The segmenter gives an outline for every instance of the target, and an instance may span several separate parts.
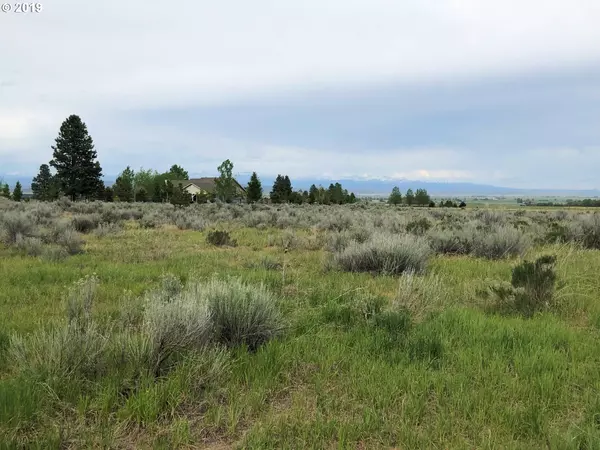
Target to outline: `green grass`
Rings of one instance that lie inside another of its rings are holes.
[[[441,280],[443,303],[433,302],[424,314],[397,305],[398,277],[327,270],[328,252],[313,244],[314,232],[304,229],[294,230],[294,245],[286,246],[288,230],[247,228],[234,224],[225,225],[238,247],[216,247],[205,242],[207,233],[168,227],[147,230],[128,225],[122,232],[101,237],[86,233],[84,251],[57,263],[22,255],[16,248],[0,247],[0,448],[121,448],[437,448],[592,449],[600,447],[600,252],[565,246],[528,249],[527,258],[550,252],[558,255],[557,276],[567,284],[557,295],[557,309],[529,318],[488,313],[476,290],[491,280],[509,281],[516,259],[493,261],[464,256],[432,256],[425,276]],[[158,377],[135,373],[136,367],[124,360],[115,370],[104,370],[94,379],[77,376],[70,377],[58,388],[20,371],[9,357],[9,337],[60,324],[66,319],[63,299],[72,283],[92,273],[100,279],[92,313],[104,332],[116,334],[124,310],[136,298],[159,286],[161,277],[170,272],[185,283],[235,276],[250,284],[263,284],[270,290],[287,325],[284,334],[253,351],[243,347],[182,354],[172,371]],[[268,257],[271,268],[259,263]]]

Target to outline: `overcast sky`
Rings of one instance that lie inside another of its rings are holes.
[[[43,10],[36,14],[0,13],[0,175],[17,174],[32,175],[51,158],[51,146],[65,117],[77,113],[87,124],[106,175],[115,175],[127,165],[165,170],[172,164],[182,164],[190,173],[212,175],[221,161],[230,157],[238,174],[255,170],[266,178],[283,172],[291,177],[368,178],[406,178],[416,180],[466,181],[515,187],[600,188],[600,0],[323,0],[180,0],[176,2],[105,0],[99,1],[41,0]]]

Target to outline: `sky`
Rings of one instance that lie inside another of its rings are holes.
[[[229,157],[239,175],[255,171],[268,178],[282,172],[293,178],[364,179],[400,179],[477,183],[524,188],[600,189],[600,2],[596,0],[259,0],[181,0],[177,2],[45,0],[39,13],[0,13],[0,175],[30,176],[51,159],[53,144],[63,119],[77,113],[86,122],[106,176],[116,175],[127,166],[165,170],[178,163],[195,175],[215,175],[218,164]]]

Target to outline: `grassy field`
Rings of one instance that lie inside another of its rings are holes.
[[[0,448],[402,448],[600,449],[600,217],[584,211],[510,211],[390,208],[383,206],[239,206],[201,205],[178,211],[169,206],[60,202],[49,204],[1,204],[0,209],[0,419]],[[510,284],[514,269],[543,255],[557,256],[545,274],[520,286]],[[215,230],[227,232],[230,242],[221,242]]]

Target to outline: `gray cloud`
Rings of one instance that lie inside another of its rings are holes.
[[[31,173],[50,157],[50,147],[62,120],[72,112],[83,116],[95,140],[107,174],[128,165],[165,166],[174,158],[198,171],[212,171],[222,157],[231,157],[239,170],[261,169],[268,173],[287,172],[295,175],[414,176],[541,185],[592,183],[600,140],[591,117],[597,117],[600,88],[581,74],[567,80],[549,81],[538,74],[571,70],[600,63],[600,5],[596,0],[496,1],[411,0],[403,3],[389,0],[218,1],[184,1],[168,4],[133,0],[125,3],[114,0],[85,4],[71,0],[52,0],[39,15],[0,15],[0,42],[4,42],[0,72],[0,171]],[[587,72],[590,78],[598,76],[596,69]]]

